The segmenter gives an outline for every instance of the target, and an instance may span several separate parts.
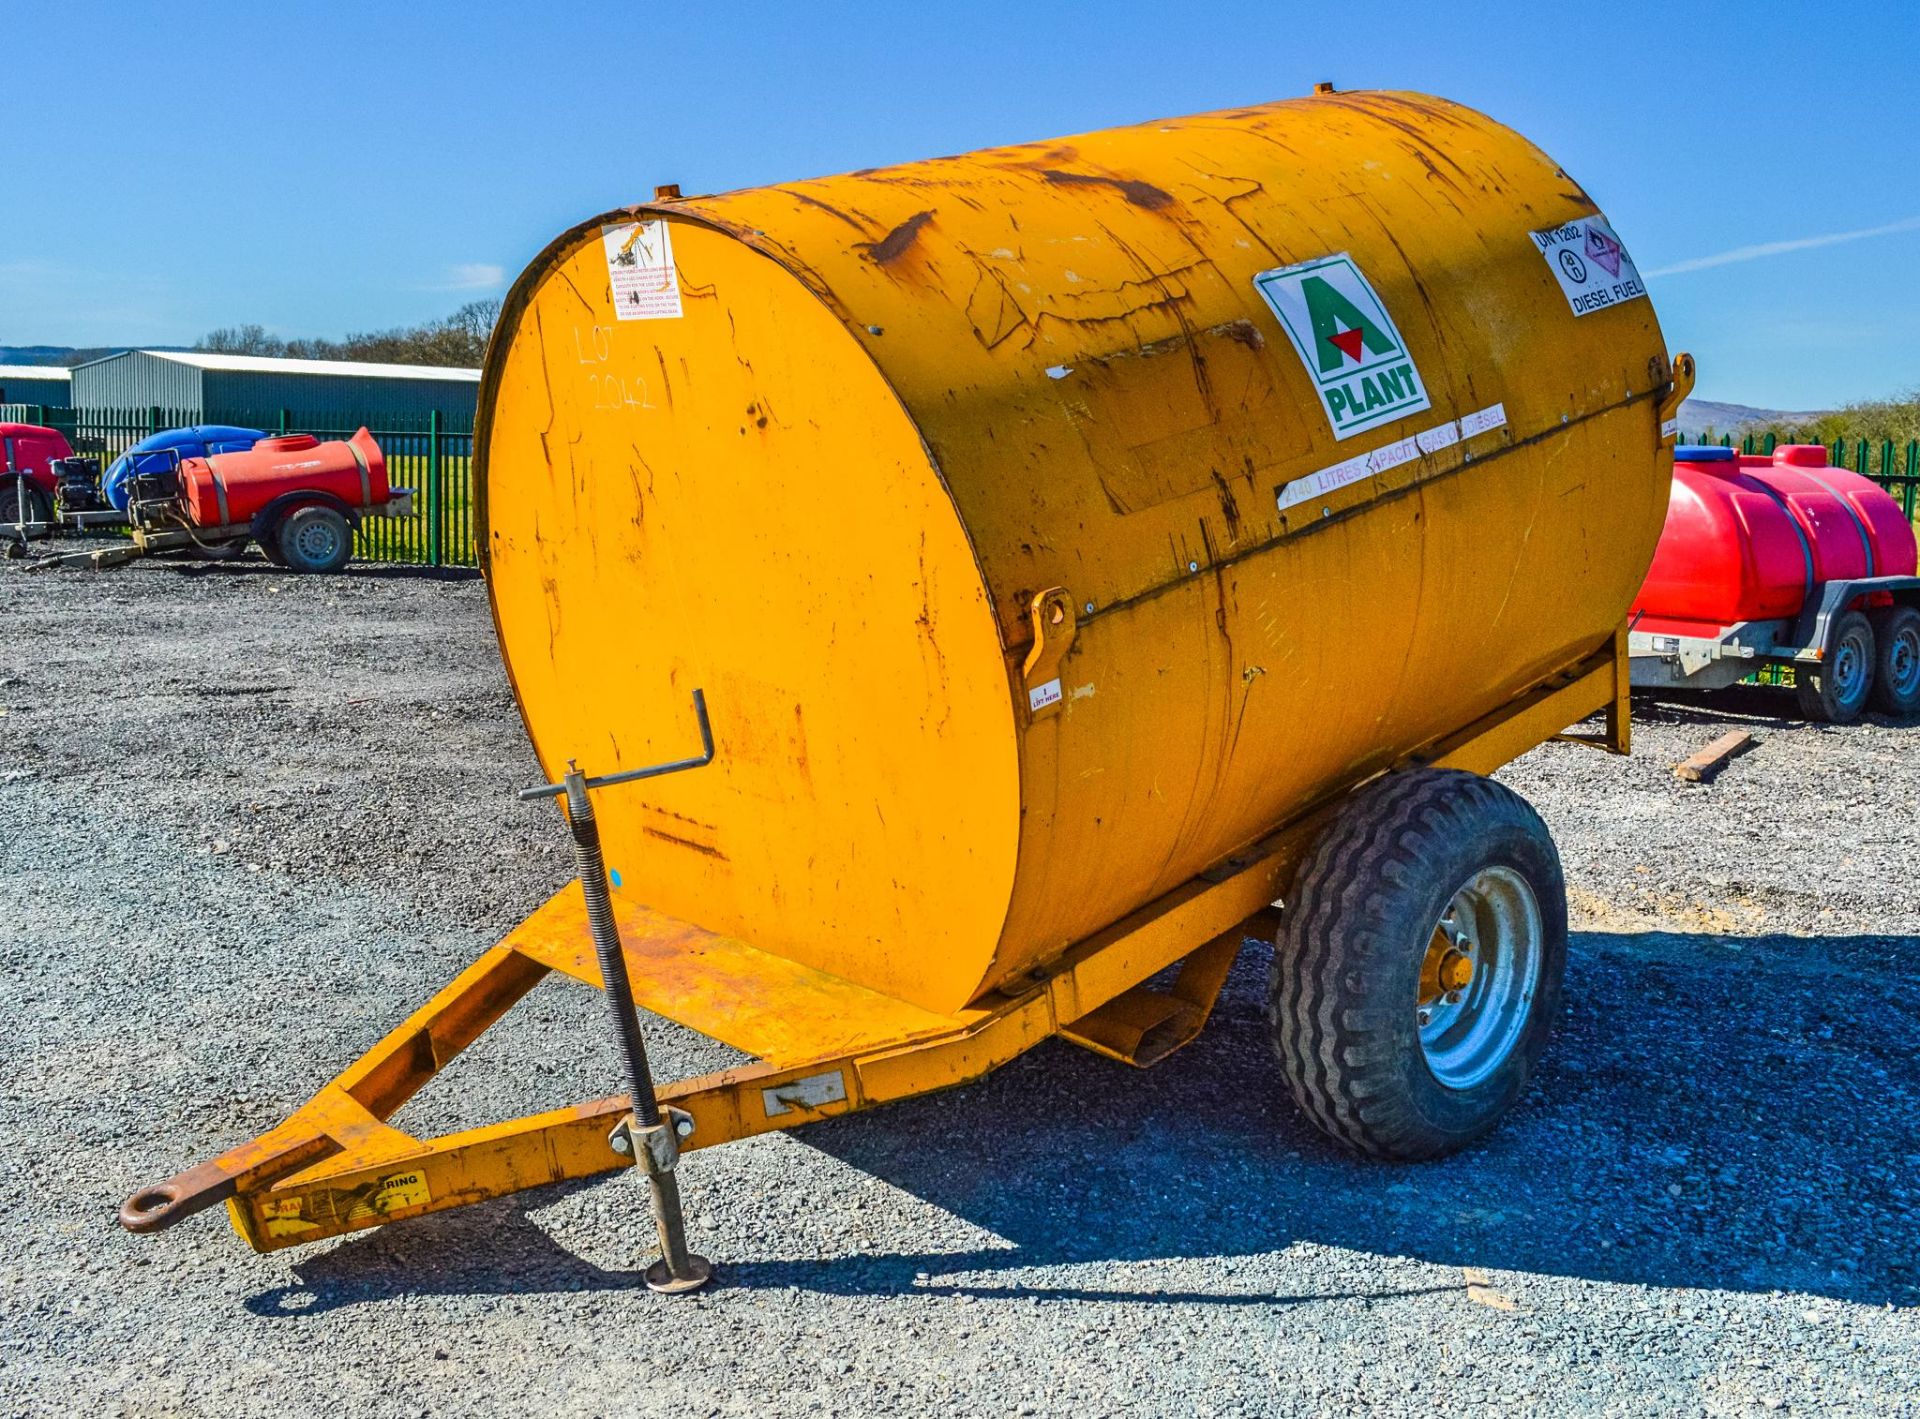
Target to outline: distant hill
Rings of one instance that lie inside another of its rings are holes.
[[[73,348],[43,345],[27,346],[0,346],[0,364],[23,366],[36,365],[66,365],[76,362],[71,358],[76,352]]]
[[[1690,398],[1681,404],[1678,420],[1682,434],[1697,435],[1708,432],[1739,435],[1756,428],[1778,425],[1787,426],[1809,425],[1832,411],[1783,411]]]
[[[38,365],[71,366],[107,356],[134,347],[125,345],[105,347],[66,347],[46,345],[16,346],[0,346],[0,364],[25,366]],[[141,345],[136,348],[160,350],[192,350],[193,346],[163,345]]]

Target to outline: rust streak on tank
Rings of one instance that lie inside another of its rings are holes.
[[[865,235],[869,228],[867,224],[832,205],[797,189],[788,188],[783,190],[797,201],[825,212],[850,226]]]
[[[933,219],[932,210],[923,210],[913,215],[895,227],[879,242],[858,244],[858,248],[867,259],[879,265],[886,265],[898,259],[914,244],[922,228]]]
[[[652,837],[678,845],[717,859],[726,860],[728,856],[716,847],[648,825],[642,825],[641,831]]]
[[[1105,175],[1075,173],[1057,169],[1041,169],[1042,175],[1049,183],[1064,185],[1090,185],[1109,186],[1120,192],[1129,203],[1150,210],[1159,210],[1173,204],[1175,199],[1163,189],[1139,179],[1126,179]]]

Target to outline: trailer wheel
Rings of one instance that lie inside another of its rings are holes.
[[[1312,1122],[1335,1139],[1378,1158],[1410,1162],[1454,1152],[1494,1126],[1518,1097],[1545,1044],[1558,1008],[1566,951],[1565,889],[1558,854],[1545,826],[1525,799],[1491,780],[1462,771],[1425,769],[1390,776],[1357,792],[1304,861],[1283,912],[1271,971],[1269,1009],[1274,1042],[1291,1093]]]
[[[46,494],[27,478],[15,478],[11,484],[0,487],[0,523],[17,525],[19,521],[46,524],[52,521],[52,509]],[[49,536],[48,529],[22,534],[27,539]]]
[[[1905,718],[1920,713],[1920,609],[1910,606],[1894,606],[1872,613],[1869,618],[1876,646],[1876,657],[1872,699],[1874,707],[1890,717]]]
[[[330,573],[339,571],[349,559],[352,546],[352,530],[347,518],[334,508],[317,505],[296,508],[281,521],[275,540],[285,565],[295,572]]]
[[[1863,613],[1849,610],[1833,622],[1825,645],[1823,661],[1817,666],[1799,665],[1795,666],[1796,691],[1799,707],[1804,717],[1844,726],[1857,720],[1865,708],[1874,685],[1876,659],[1873,629]]]

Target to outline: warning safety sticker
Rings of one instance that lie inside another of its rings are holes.
[[[1343,439],[1431,407],[1424,384],[1399,332],[1378,295],[1349,255],[1342,253],[1293,266],[1261,272],[1254,278],[1257,289],[1275,314],[1311,378],[1337,439]]]
[[[1647,296],[1640,274],[1619,239],[1603,218],[1593,216],[1543,231],[1531,232],[1530,237],[1552,270],[1576,317]]]
[[[682,314],[679,285],[673,256],[669,226],[665,220],[657,219],[634,224],[603,227],[602,232],[615,311],[620,320],[679,318]]]

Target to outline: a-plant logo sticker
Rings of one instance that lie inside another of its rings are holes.
[[[1343,253],[1300,264],[1259,273],[1254,284],[1278,319],[1311,378],[1336,438],[1343,439],[1432,407],[1421,376],[1383,302],[1349,255]]]

